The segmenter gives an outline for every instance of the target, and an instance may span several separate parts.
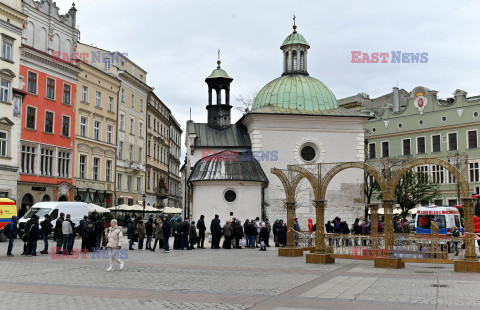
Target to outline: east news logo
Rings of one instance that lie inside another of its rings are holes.
[[[399,51],[391,51],[391,53],[383,52],[376,52],[370,53],[358,51],[351,51],[352,58],[351,59],[351,63],[428,63],[428,52],[416,53],[407,53]]]

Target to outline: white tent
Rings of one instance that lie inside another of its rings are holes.
[[[102,207],[92,203],[89,203],[88,206],[88,212],[91,213],[95,212],[100,213],[109,213],[110,211],[109,209]]]
[[[183,212],[182,211],[182,209],[180,208],[166,207],[162,209],[163,213],[171,214],[175,214]]]

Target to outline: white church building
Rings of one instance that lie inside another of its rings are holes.
[[[254,100],[251,110],[244,114],[235,124],[231,124],[230,85],[233,80],[219,65],[206,80],[209,93],[207,123],[187,122],[186,135],[186,199],[185,216],[195,220],[204,214],[207,221],[218,214],[222,222],[229,218],[236,217],[242,221],[256,217],[267,218],[272,222],[276,219],[286,219],[285,194],[280,180],[270,172],[272,168],[286,169],[289,164],[331,163],[364,160],[364,123],[369,119],[368,115],[339,107],[335,96],[326,85],[308,74],[307,57],[310,46],[302,35],[297,32],[294,25],[294,30],[280,46],[283,53],[283,74],[263,87]],[[338,174],[329,185],[326,196],[326,220],[332,219],[336,216],[351,222],[357,217],[361,217],[364,211],[363,192],[363,170],[349,169]],[[314,218],[313,192],[305,178],[300,184],[296,194],[297,206],[296,212],[301,228],[306,230],[308,217]]]

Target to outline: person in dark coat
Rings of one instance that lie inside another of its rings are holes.
[[[272,229],[271,225],[267,217],[264,222],[268,232],[268,237],[265,241],[266,247],[270,247],[269,243],[271,231]]]
[[[219,247],[221,236],[221,229],[219,217],[218,214],[217,216],[216,214],[214,219],[212,219],[210,229],[212,236],[212,243],[211,248],[213,249],[217,249],[221,248]]]
[[[157,243],[159,244],[159,248],[164,248],[163,241],[163,235],[162,220],[159,218],[158,217],[154,223],[154,225],[153,234],[155,239],[154,244],[152,251],[155,252],[156,247]]]
[[[162,227],[163,231],[164,249],[164,253],[169,253],[170,251],[169,244],[169,240],[171,233],[171,225],[168,216],[164,216],[163,218],[163,222]]]
[[[241,249],[241,246],[239,244],[240,240],[244,237],[244,231],[240,221],[238,220],[237,220],[234,226],[233,231],[235,238],[235,248],[240,249]]]
[[[190,229],[190,225],[188,219],[186,219],[180,224],[179,228],[181,237],[181,243],[180,247],[183,251],[185,247],[188,250],[190,250],[188,236],[189,238]]]
[[[196,226],[199,231],[198,236],[198,244],[197,248],[201,248],[204,249],[205,234],[206,228],[204,220],[204,215],[201,215],[199,221],[198,219],[197,224]]]
[[[250,246],[250,230],[249,228],[250,222],[247,218],[245,222],[243,225],[244,233],[245,233],[246,243],[246,248],[249,248]]]
[[[195,226],[195,222],[193,221],[192,220],[190,227],[189,233],[189,237],[190,249],[195,249],[194,245],[196,244],[197,240],[197,234]]]
[[[17,227],[18,217],[16,216],[12,216],[11,221],[5,226],[4,230],[8,239],[9,242],[7,252],[7,256],[12,257],[13,257],[12,251],[13,249],[14,241],[17,237]]]
[[[47,214],[45,214],[45,216],[44,221],[40,224],[41,228],[41,231],[40,231],[43,238],[44,244],[44,249],[39,253],[44,254],[48,254],[48,237],[52,230],[53,226],[50,221],[50,216]]]
[[[280,220],[279,222],[281,226],[281,228],[279,232],[279,245],[282,247],[286,246],[287,240],[287,228],[286,224],[283,223],[283,220]]]
[[[224,238],[224,242],[222,247],[225,249],[231,249],[231,242],[233,234],[233,229],[230,223],[232,222],[229,220],[227,220],[225,225],[224,225],[222,230],[223,232]]]
[[[96,220],[95,233],[95,248],[97,249],[101,249],[103,248],[102,243],[102,236],[104,236],[105,226],[104,228],[105,222],[105,218],[98,218],[97,222]]]
[[[32,255],[30,256],[37,256],[36,252],[37,244],[37,240],[38,242],[40,232],[38,224],[38,215],[37,217],[36,215],[32,217],[30,225],[34,227],[29,227],[28,230],[30,231],[30,235],[27,250],[26,256]]]
[[[334,228],[331,221],[327,221],[327,223],[325,225],[326,233],[332,233],[334,232]]]
[[[56,239],[57,245],[56,254],[60,254],[62,253],[61,251],[63,243],[63,235],[62,224],[64,220],[65,216],[65,214],[64,213],[60,213],[60,215],[58,219],[57,218],[55,227],[54,232],[54,239]]]
[[[81,252],[85,253],[88,252],[88,246],[89,242],[88,237],[89,239],[89,233],[88,228],[89,220],[88,216],[84,216],[83,220],[80,223],[80,235],[82,238],[81,248]]]
[[[174,237],[174,242],[173,249],[176,250],[180,249],[181,245],[181,234],[180,225],[183,219],[179,218],[177,220],[173,222],[172,228]]]
[[[134,240],[135,230],[135,226],[131,218],[128,218],[127,221],[127,236],[130,241],[129,242],[129,250],[134,250],[133,246]]]
[[[89,217],[88,224],[88,238],[87,249],[91,251],[91,252],[95,252],[96,234],[97,220],[95,215],[93,215]]]
[[[266,224],[264,223],[261,224],[261,229],[259,235],[260,251],[266,251],[266,243],[269,237],[268,229],[266,228]]]
[[[278,234],[281,229],[281,225],[279,223],[279,218],[278,220],[277,218],[272,227],[274,237],[275,247],[277,247],[279,246],[279,242],[278,238],[279,238]]]
[[[147,240],[146,241],[146,250],[152,250],[151,244],[153,233],[153,219],[151,216],[145,225],[146,235]]]
[[[253,219],[249,224],[247,228],[248,228],[248,233],[250,237],[249,246],[251,248],[255,248],[255,241],[258,234],[257,228]]]

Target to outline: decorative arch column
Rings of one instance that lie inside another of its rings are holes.
[[[404,262],[399,258],[393,258],[392,253],[394,241],[393,226],[393,205],[397,202],[393,199],[383,199],[384,215],[384,222],[385,242],[384,255],[380,258],[376,258],[375,261],[374,266],[378,268],[393,268],[395,269],[404,268]]]
[[[480,272],[480,263],[476,255],[475,244],[474,218],[474,214],[475,208],[474,206],[476,199],[472,198],[462,198],[462,201],[464,209],[465,231],[465,255],[463,260],[456,260],[454,263],[454,270],[458,272]]]
[[[327,251],[325,244],[325,229],[324,222],[325,204],[325,200],[314,200],[316,212],[316,228],[315,235],[316,239],[315,252],[306,254],[306,263],[310,263],[329,264],[336,262]]]

